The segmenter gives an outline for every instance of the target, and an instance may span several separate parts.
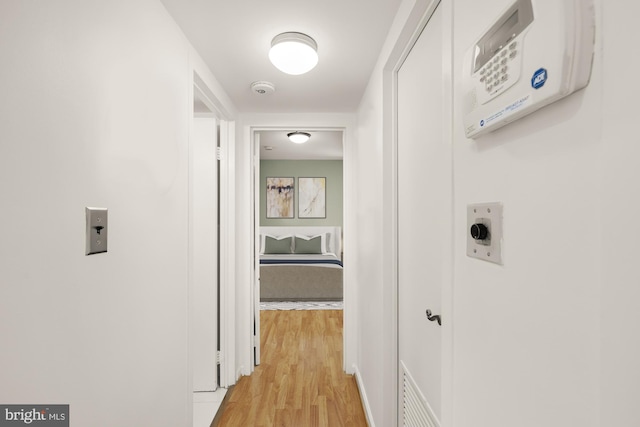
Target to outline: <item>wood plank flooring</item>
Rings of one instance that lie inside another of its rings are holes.
[[[367,425],[355,379],[342,371],[342,348],[343,312],[339,310],[294,310],[290,311],[261,311],[261,363],[251,376],[241,378],[231,392],[217,425],[227,427],[341,427],[366,427]]]

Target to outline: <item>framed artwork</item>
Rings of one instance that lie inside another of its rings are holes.
[[[266,218],[294,218],[294,205],[295,183],[295,179],[286,177],[285,178],[277,177],[267,177],[266,188]]]
[[[298,214],[299,218],[326,218],[326,177],[313,177],[309,178],[305,177],[301,177],[298,179],[299,189],[299,201]]]

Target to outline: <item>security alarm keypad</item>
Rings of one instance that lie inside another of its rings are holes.
[[[520,1],[512,6],[475,45],[474,66],[473,78],[475,82],[478,95],[478,102],[484,103],[505,91],[516,83],[521,76],[522,63],[519,48],[524,37],[524,31],[533,21],[533,14],[530,1]]]
[[[515,83],[520,76],[521,68],[518,56],[517,42],[513,41],[506,47],[500,50],[493,58],[488,65],[481,68],[479,72],[474,75],[481,87],[483,86],[490,98],[507,89]]]
[[[466,94],[462,102],[466,137],[474,138],[497,129],[530,113],[562,98],[587,85],[590,77],[595,37],[595,22],[593,0],[516,0],[489,28],[470,49],[465,57],[463,83]]]

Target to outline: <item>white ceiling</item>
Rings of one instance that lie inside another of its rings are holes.
[[[354,112],[358,105],[401,0],[161,0],[229,95],[239,112],[274,113]],[[314,38],[318,45],[319,61],[317,67],[305,75],[291,76],[280,72],[269,62],[268,52],[272,38],[280,33],[291,31],[302,32]],[[256,95],[250,88],[251,82],[265,80],[275,84],[276,92],[269,95]]]

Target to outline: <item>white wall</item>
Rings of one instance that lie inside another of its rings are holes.
[[[596,243],[601,245],[599,249],[602,264],[599,291],[600,304],[599,309],[600,330],[602,336],[600,344],[601,398],[601,426],[612,426],[629,427],[637,425],[638,397],[640,393],[640,322],[638,316],[640,312],[640,271],[637,267],[637,244],[634,230],[640,215],[640,169],[637,164],[640,157],[640,139],[637,133],[637,101],[640,97],[640,88],[637,83],[637,68],[640,64],[638,56],[628,57],[626,48],[640,37],[636,19],[640,12],[640,4],[617,0],[602,3],[601,24],[604,32],[601,38],[603,52],[602,69],[602,136],[599,147],[601,180],[596,188],[598,193],[594,196],[599,206],[599,230]]]
[[[634,77],[638,59],[627,54],[637,33],[633,21],[640,7],[621,2],[596,2],[598,30],[597,49],[590,86],[582,91],[475,142],[465,139],[460,111],[462,62],[464,53],[490,21],[511,2],[502,0],[479,3],[471,0],[443,1],[444,6],[453,8],[453,57],[454,255],[450,338],[453,342],[453,393],[443,395],[443,405],[452,409],[444,425],[461,426],[631,426],[637,424],[636,399],[640,391],[640,347],[638,325],[640,274],[636,268],[634,227],[640,212],[640,170],[637,166],[640,150],[633,127],[639,90]],[[393,266],[384,267],[382,280],[368,271],[383,260],[380,254],[367,252],[368,235],[389,235],[390,207],[389,191],[382,200],[364,190],[358,193],[358,216],[367,222],[358,230],[360,248],[358,282],[366,281],[367,293],[359,292],[359,367],[376,425],[392,425],[393,396],[387,399],[385,370],[393,370],[392,331],[387,331],[391,313],[384,307],[393,302],[389,287]],[[376,180],[382,166],[389,173],[389,127],[381,124],[391,104],[383,91],[383,70],[378,64],[358,112],[358,186]],[[501,267],[465,257],[466,204],[487,201],[504,202],[504,263]],[[386,42],[394,44],[405,36],[397,31],[398,18]],[[404,2],[398,17],[415,3]],[[381,62],[394,55],[383,49]],[[388,182],[377,181],[384,189]]]
[[[516,425],[521,426],[597,426],[599,414],[599,296],[603,253],[599,245],[602,208],[597,195],[602,185],[602,150],[605,144],[602,133],[602,52],[600,48],[595,58],[591,83],[586,89],[474,142],[464,137],[460,104],[463,97],[461,71],[454,75],[454,265],[454,384],[455,424],[462,426]],[[500,201],[504,204],[504,263],[502,267],[468,258],[465,253],[467,203]],[[484,29],[510,2],[502,0],[479,3],[466,0],[454,3],[454,70],[462,70],[464,53]],[[603,35],[599,26],[598,46]]]
[[[393,255],[390,236],[392,218],[395,214],[393,205],[389,166],[393,161],[394,155],[389,144],[390,130],[383,125],[390,112],[391,100],[383,90],[384,82],[389,77],[385,69],[398,39],[407,37],[403,30],[414,6],[414,1],[404,1],[400,6],[358,109],[357,142],[353,172],[354,187],[358,189],[355,202],[356,229],[355,234],[357,249],[356,256],[358,296],[358,359],[356,363],[359,374],[359,382],[368,400],[368,417],[372,426],[387,426],[396,425],[396,416],[394,408],[397,390],[395,372],[397,361],[397,340],[392,321],[397,312],[397,296],[392,285],[395,271],[391,262]]]
[[[389,384],[385,381],[393,368],[385,362],[386,345],[395,346],[392,342],[384,341],[390,337],[386,330],[388,326],[383,315],[388,309],[385,301],[392,305],[393,298],[384,298],[389,296],[383,278],[384,254],[381,250],[382,210],[380,189],[384,187],[383,177],[380,171],[382,167],[382,137],[376,131],[382,114],[369,104],[359,110],[357,158],[357,166],[353,173],[359,190],[356,195],[356,243],[357,247],[356,256],[358,296],[358,321],[359,327],[357,335],[358,355],[357,366],[360,384],[366,392],[371,413],[368,415],[376,425],[386,425],[380,422],[384,411],[385,392],[389,391]]]
[[[132,425],[187,426],[191,417],[187,312],[188,180],[188,139],[192,88],[191,47],[158,0],[81,1],[59,0],[49,2],[8,0],[0,4],[0,52],[4,61],[0,71],[0,190],[2,201],[0,212],[0,366],[0,400],[4,403],[70,403],[72,425],[113,426]],[[85,257],[84,206],[109,207],[109,253]]]
[[[368,90],[361,104],[358,114],[358,131],[356,151],[356,161],[354,170],[345,172],[352,174],[359,190],[355,196],[356,240],[357,250],[355,254],[357,270],[355,276],[358,289],[358,321],[359,327],[357,336],[358,354],[357,366],[360,384],[366,392],[372,419],[368,420],[378,425],[385,425],[380,422],[385,406],[383,402],[386,389],[385,378],[393,368],[385,368],[385,317],[380,315],[386,311],[383,274],[383,253],[380,249],[383,207],[380,190],[384,185],[382,174],[382,135],[381,131],[382,113],[380,106],[382,101],[381,86],[382,78],[380,74],[380,91]],[[388,346],[395,344],[387,342]]]

